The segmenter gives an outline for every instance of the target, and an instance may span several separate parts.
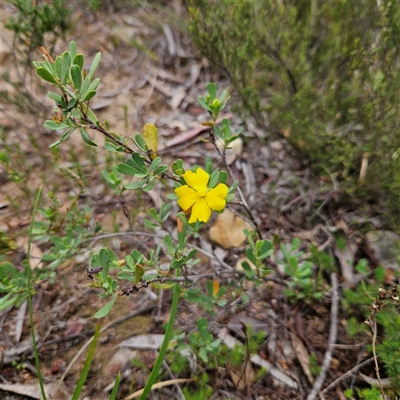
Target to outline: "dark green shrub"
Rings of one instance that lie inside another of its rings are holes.
[[[300,0],[274,1],[184,0],[189,13],[189,27],[194,43],[213,65],[227,74],[243,101],[244,109],[252,114],[260,125],[267,128],[270,135],[284,132],[289,141],[310,160],[311,166],[327,168],[341,182],[341,186],[348,194],[357,196],[374,204],[384,204],[394,225],[399,227],[400,195],[400,145],[399,122],[400,76],[399,61],[400,9],[397,3],[386,0],[379,2],[346,0],[330,2]],[[369,166],[364,180],[361,172],[363,161]]]

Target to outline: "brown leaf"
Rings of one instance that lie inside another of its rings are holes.
[[[292,332],[291,339],[293,348],[295,352],[297,358],[302,368],[310,383],[311,384],[313,384],[314,380],[314,378],[311,373],[310,368],[310,357],[308,352],[303,342],[297,335],[293,330]]]

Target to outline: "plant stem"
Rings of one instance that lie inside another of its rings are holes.
[[[37,346],[36,341],[34,327],[33,315],[32,296],[32,285],[31,281],[32,277],[31,260],[31,253],[32,235],[34,222],[37,209],[40,197],[41,197],[42,188],[41,186],[38,190],[33,209],[32,214],[28,237],[27,266],[26,264],[27,276],[28,304],[30,327],[35,360],[38,377],[42,398],[45,400],[47,399],[45,391],[44,386]]]
[[[257,234],[259,240],[263,240],[262,235],[258,225],[248,205],[244,195],[239,185],[236,189],[242,202],[238,204],[243,207],[248,215],[255,230]],[[220,148],[217,146],[215,137],[214,126],[210,130],[210,134],[211,140],[218,154],[221,159],[224,166],[228,171],[230,176],[234,181],[234,175],[232,170],[226,160],[225,151],[221,152]],[[214,119],[214,124],[216,123],[216,119]]]
[[[175,284],[173,288],[173,298],[171,308],[169,321],[166,330],[164,340],[162,344],[156,361],[146,385],[143,392],[139,398],[139,400],[146,400],[151,390],[151,389],[157,378],[168,347],[169,342],[173,332],[173,328],[177,310],[179,297],[180,293],[180,288],[179,284]]]
[[[382,396],[384,400],[385,396],[382,384],[380,377],[378,360],[376,352],[377,327],[376,318],[375,312],[373,312],[372,319],[372,326],[371,326],[373,333],[372,347],[373,355],[375,363],[375,368],[376,374],[379,384],[380,389]]]

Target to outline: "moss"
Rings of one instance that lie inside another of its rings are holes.
[[[184,0],[190,16],[188,27],[195,44],[213,65],[228,75],[241,98],[244,112],[250,112],[261,126],[268,127],[267,137],[277,135],[284,131],[290,142],[305,156],[309,158],[311,165],[322,165],[337,175],[344,191],[352,195],[359,195],[360,199],[371,204],[378,203],[380,210],[386,211],[393,226],[400,228],[400,139],[399,128],[400,70],[397,66],[399,59],[400,10],[393,1],[384,0],[378,4],[368,0],[327,2],[296,0],[276,2]],[[369,167],[364,181],[359,181],[362,159],[369,158]]]

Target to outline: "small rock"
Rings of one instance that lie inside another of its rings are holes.
[[[393,232],[384,230],[368,231],[366,237],[367,243],[373,252],[378,262],[382,264],[383,267],[394,270],[400,270],[400,267],[397,261],[397,257],[399,256],[400,252],[400,236]]]
[[[248,223],[239,217],[234,214],[229,210],[225,209],[223,213],[218,216],[216,221],[214,225],[210,228],[209,235],[210,239],[217,244],[226,249],[235,248],[240,246],[244,243],[246,239],[246,235],[243,233],[244,229],[252,230],[252,226]]]
[[[237,138],[237,139],[230,143],[229,147],[226,151],[226,161],[228,165],[232,165],[235,160],[239,157],[240,157],[243,151],[243,141],[241,138]],[[222,143],[218,140],[217,139],[216,143],[222,153],[223,147]]]

